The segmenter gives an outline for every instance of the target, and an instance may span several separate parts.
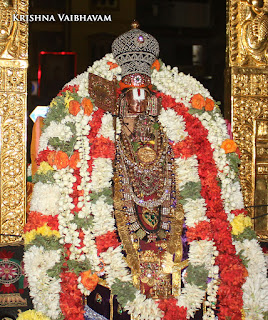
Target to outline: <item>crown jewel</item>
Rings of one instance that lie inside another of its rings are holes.
[[[122,72],[122,77],[132,74],[137,73],[144,74],[150,76],[151,74],[151,67],[152,63],[156,60],[159,54],[159,45],[156,39],[152,36],[139,29],[135,28],[121,35],[115,39],[112,45],[112,52],[117,63],[121,66]]]

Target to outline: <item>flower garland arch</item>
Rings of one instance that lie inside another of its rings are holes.
[[[235,143],[229,137],[225,123],[217,106],[206,89],[196,80],[190,76],[179,73],[177,68],[172,69],[161,62],[152,73],[152,82],[162,99],[162,109],[158,119],[171,142],[187,228],[187,239],[189,243],[189,269],[188,280],[179,298],[159,301],[147,298],[132,285],[132,278],[122,252],[122,246],[117,237],[113,212],[112,186],[113,162],[115,155],[115,136],[121,132],[114,133],[112,115],[96,107],[88,94],[88,71],[112,81],[114,76],[120,81],[120,70],[112,56],[108,54],[64,87],[57,97],[52,100],[40,140],[37,162],[39,168],[34,177],[35,183],[28,222],[25,227],[25,250],[24,261],[34,306],[36,311],[30,311],[34,320],[40,317],[56,320],[84,319],[84,309],[82,303],[82,295],[89,295],[102,276],[123,308],[135,318],[152,320],[169,319],[188,319],[198,311],[206,295],[206,310],[202,319],[216,319],[215,310],[218,306],[217,319],[262,319],[267,307],[267,290],[264,259],[254,233],[251,229],[251,220],[244,209],[237,168],[239,160]],[[197,275],[205,274],[209,282],[197,283],[191,269],[197,270]],[[28,319],[26,312],[19,316],[19,320]]]

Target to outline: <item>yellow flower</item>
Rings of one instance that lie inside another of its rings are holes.
[[[51,228],[45,224],[45,225],[36,229],[29,231],[31,232],[26,232],[24,235],[24,241],[26,245],[33,241],[36,237],[38,235],[47,236],[45,237],[50,237],[54,236],[58,238],[60,238],[60,234],[59,231],[55,230],[51,230]]]
[[[65,108],[68,109],[69,109],[69,102],[73,100],[74,100],[74,98],[70,92],[66,91],[66,96],[65,94],[64,100]]]
[[[56,98],[52,99],[52,101],[50,103],[49,107],[52,108],[57,105],[57,98]]]
[[[30,243],[35,239],[36,235],[36,230],[31,230],[30,232],[26,232],[24,235],[24,241],[25,245],[29,244]]]
[[[252,227],[252,222],[250,217],[246,216],[242,215],[244,214],[240,214],[236,216],[231,223],[232,229],[232,234],[234,235],[238,235],[243,232],[246,227]]]
[[[42,162],[41,162],[39,167],[37,171],[38,174],[45,174],[49,171],[54,169],[46,162],[44,161]]]
[[[149,142],[149,143],[154,145],[156,143],[154,142],[156,141],[152,140],[150,141]]]
[[[40,312],[38,312],[34,310],[27,310],[27,311],[19,313],[17,320],[49,320],[51,319]]]
[[[59,231],[53,230],[51,230],[51,228],[45,224],[45,225],[37,229],[37,234],[39,234],[43,236],[52,237],[50,236],[55,236],[59,238],[60,236],[60,235]]]

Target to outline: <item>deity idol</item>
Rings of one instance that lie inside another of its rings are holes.
[[[37,319],[145,319],[151,320],[162,319],[262,319],[267,305],[267,287],[264,258],[251,226],[251,220],[244,209],[237,167],[239,160],[237,146],[230,138],[219,109],[207,90],[196,80],[173,69],[158,60],[159,48],[157,40],[133,25],[133,29],[118,37],[112,45],[112,52],[68,84],[51,103],[39,141],[39,152],[36,158],[38,168],[33,177],[35,184],[27,223],[25,229],[25,269],[35,309],[21,314],[18,319],[26,319],[29,314]]]

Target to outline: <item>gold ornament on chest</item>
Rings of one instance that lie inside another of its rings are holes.
[[[146,146],[144,147],[139,148],[137,152],[137,156],[139,161],[146,164],[151,163],[156,160],[157,154],[151,147],[147,146]]]

